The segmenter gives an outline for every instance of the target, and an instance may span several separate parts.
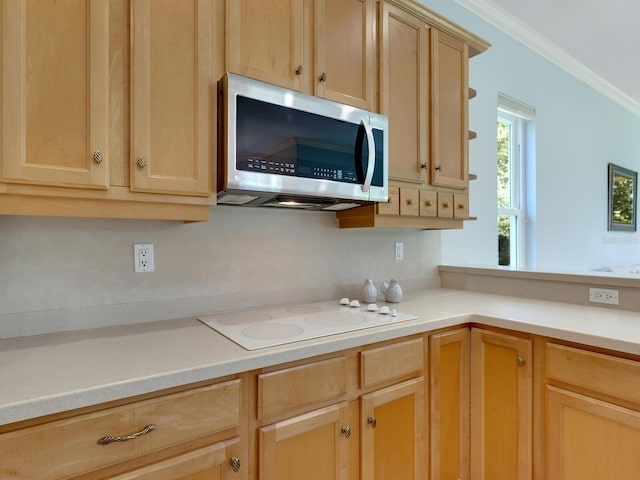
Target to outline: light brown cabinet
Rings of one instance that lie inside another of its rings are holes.
[[[246,457],[246,443],[240,443],[242,380],[234,379],[228,381],[82,414],[6,433],[0,434],[0,450],[2,458],[0,477],[10,479],[36,478],[43,480],[55,480],[87,475],[93,478],[109,478],[121,480],[132,478],[188,478],[200,472],[218,473],[219,478],[226,479],[227,471],[233,471],[232,461],[237,462]],[[239,480],[248,478],[244,473],[235,477]],[[192,451],[195,447],[203,447],[199,450]]]
[[[108,480],[226,480],[245,478],[238,474],[242,465],[239,457],[235,456],[234,451],[237,447],[238,441],[234,440],[229,442],[222,442],[177,456],[172,458],[113,477],[108,477]]]
[[[257,413],[259,427],[258,440],[258,459],[259,479],[276,480],[307,478],[321,480],[336,479],[345,480],[399,478],[420,480],[425,477],[426,465],[424,457],[426,424],[425,412],[424,357],[424,339],[420,337],[342,353],[336,356],[258,374]]]
[[[375,45],[374,0],[315,0],[311,2],[300,0],[227,0],[226,9],[226,69],[232,72],[298,91],[371,110],[375,109],[374,95],[375,89]]]
[[[532,346],[531,340],[501,333],[471,328],[471,478],[480,480],[502,478],[522,480],[530,480],[532,476],[533,433],[532,428],[533,403]]]
[[[460,39],[434,28],[433,32],[431,56],[432,92],[431,110],[432,114],[432,152],[430,166],[431,184],[437,187],[449,187],[464,190],[468,187],[468,87],[468,45]]]
[[[354,447],[357,451],[358,439],[356,427],[358,415],[356,401],[349,404],[345,402],[320,409],[261,428],[259,434],[260,451],[258,460],[260,473],[259,478],[266,480],[296,480],[302,478],[313,480],[357,480],[357,472],[350,472],[351,452]]]
[[[546,349],[547,359],[547,374],[546,399],[548,408],[546,426],[547,432],[546,449],[548,465],[547,478],[562,480],[592,480],[604,478],[636,479],[640,463],[640,376],[640,362],[548,342]]]
[[[211,190],[212,133],[212,111],[215,106],[215,97],[211,96],[213,37],[212,19],[213,5],[211,0],[189,0],[178,2],[139,1],[131,3],[132,20],[131,105],[131,129],[130,174],[132,191],[208,196]]]
[[[435,480],[469,480],[470,396],[469,384],[470,352],[470,331],[468,327],[431,335],[430,340],[430,421],[431,425],[430,436],[430,479]]]
[[[378,50],[380,94],[380,111],[389,118],[389,206],[382,203],[339,212],[337,216],[341,228],[366,227],[399,227],[429,229],[463,228],[463,220],[469,219],[468,192],[468,59],[488,48],[489,43],[448,22],[417,3],[409,0],[385,0],[379,2],[378,28],[380,32]]]
[[[34,3],[20,0],[2,1],[1,23],[2,41],[2,89],[0,100],[2,119],[0,162],[0,181],[21,184],[36,184],[103,189],[107,188],[109,179],[109,125],[108,108],[109,86],[109,4],[108,0]]]
[[[94,217],[153,218],[195,221],[208,219],[209,209],[214,200],[211,193],[215,122],[215,97],[211,93],[219,68],[215,45],[222,45],[222,28],[217,28],[223,5],[219,0],[188,0],[183,2],[104,0],[47,1],[35,3],[22,0],[2,1],[2,92],[0,96],[0,110],[4,119],[0,136],[0,214],[51,215]]]

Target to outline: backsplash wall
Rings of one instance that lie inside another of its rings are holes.
[[[219,206],[212,208],[210,222],[187,224],[179,222],[0,216],[0,338],[165,319],[270,304],[319,301],[357,295],[365,277],[372,277],[376,285],[395,276],[407,292],[440,286],[437,267],[440,261],[440,233],[411,230],[379,229],[338,229],[335,215],[328,213],[256,209]],[[133,273],[133,243],[154,243],[155,273]],[[404,261],[394,261],[394,244],[397,240],[404,242]]]

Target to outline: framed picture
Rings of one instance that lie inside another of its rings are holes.
[[[637,172],[609,163],[608,166],[608,231],[636,231],[636,220]]]

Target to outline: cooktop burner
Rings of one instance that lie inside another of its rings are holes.
[[[277,307],[261,310],[227,313],[202,316],[198,318],[203,323],[248,350],[252,350],[342,333],[415,319],[419,317],[403,313],[396,312],[397,305],[387,305],[386,309],[375,309],[366,305],[355,307],[329,302],[315,304],[299,305],[287,307]]]

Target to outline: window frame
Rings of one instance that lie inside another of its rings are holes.
[[[512,269],[522,268],[526,266],[526,231],[527,219],[525,207],[526,203],[526,158],[527,124],[529,120],[502,106],[499,101],[497,113],[497,122],[505,122],[511,125],[509,164],[509,183],[510,191],[508,207],[501,207],[496,200],[497,212],[496,221],[501,216],[511,217],[510,229],[510,265],[498,265],[499,268]]]

